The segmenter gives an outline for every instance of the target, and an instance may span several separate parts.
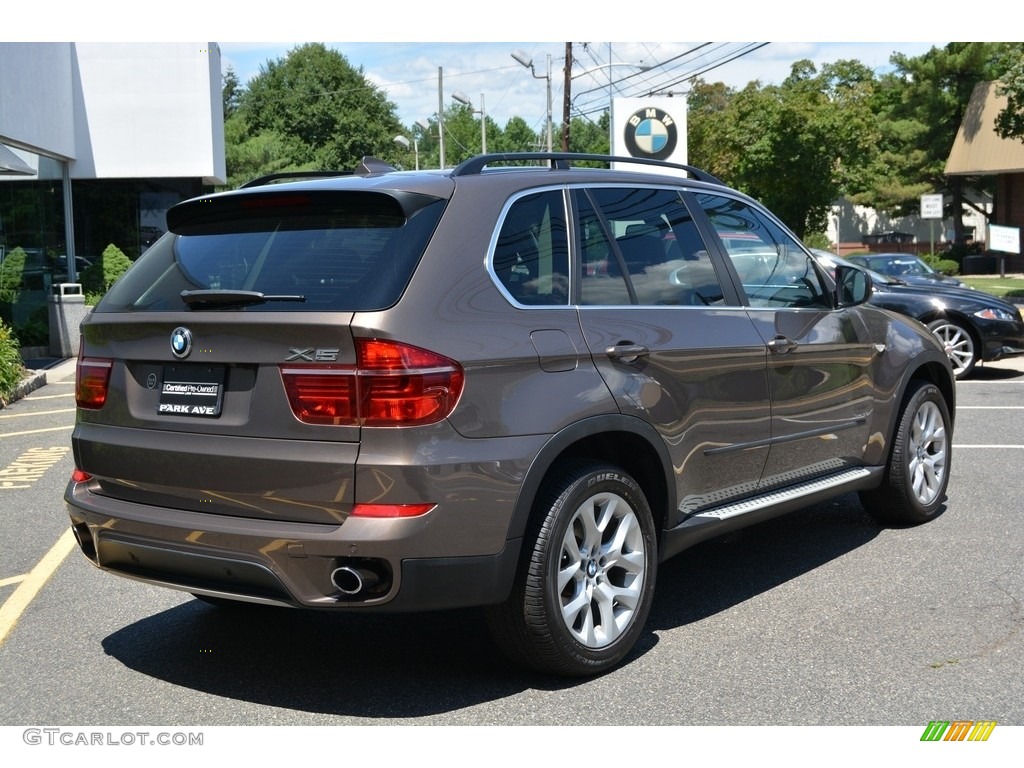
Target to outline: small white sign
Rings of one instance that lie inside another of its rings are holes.
[[[921,195],[921,219],[943,219],[943,194]]]
[[[1016,254],[1021,254],[1020,243],[1020,228],[996,225],[990,225],[989,230],[989,249]]]

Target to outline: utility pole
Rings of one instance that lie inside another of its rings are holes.
[[[571,79],[573,59],[572,46],[572,42],[566,42],[565,47],[565,57],[564,76],[562,130],[561,135],[561,147],[563,152],[569,152],[570,134]]]
[[[439,66],[438,69],[438,119],[439,141],[439,158],[440,160],[439,167],[442,171],[446,166],[444,133],[444,109],[443,86],[443,67]]]

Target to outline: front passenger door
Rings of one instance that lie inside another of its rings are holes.
[[[771,446],[759,490],[769,490],[860,465],[865,451],[873,406],[870,366],[877,353],[856,308],[835,309],[829,287],[814,259],[792,235],[767,214],[742,200],[711,194],[697,196],[734,267],[746,297],[748,313],[768,351],[768,374],[771,398]]]

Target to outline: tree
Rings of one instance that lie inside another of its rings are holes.
[[[1009,45],[1005,53],[1005,70],[1000,79],[1000,85],[996,91],[997,95],[1007,97],[1007,105],[996,118],[996,131],[1004,139],[1015,138],[1024,140],[1024,44],[1017,43]]]
[[[239,104],[241,92],[241,87],[237,76],[232,67],[229,66],[227,71],[222,80],[223,83],[222,88],[223,115],[225,121],[236,111]]]
[[[841,194],[848,174],[843,168],[860,164],[872,143],[866,101],[871,72],[855,62],[841,62],[823,67],[820,74],[811,61],[796,61],[788,78],[779,86],[762,86],[757,80],[736,92],[719,83],[711,85],[696,80],[690,92],[688,119],[688,151],[690,162],[765,203],[799,236],[824,229],[831,206]]]
[[[970,187],[983,192],[987,182],[985,178],[945,177],[944,168],[975,86],[980,82],[998,79],[1007,68],[1006,43],[956,42],[941,48],[935,47],[917,58],[897,53],[890,58],[897,70],[881,79],[877,103],[882,128],[881,155],[889,164],[889,170],[878,174],[870,191],[865,197],[867,202],[904,214],[912,212],[919,206],[920,195],[927,192],[942,192],[950,195],[947,209],[953,220],[955,244],[964,245],[964,233],[961,213],[965,204],[973,206],[966,193]]]
[[[569,151],[574,152],[594,154],[609,154],[609,129],[608,112],[603,112],[596,123],[588,118],[578,117],[571,118],[569,137]]]
[[[284,58],[267,62],[246,87],[225,127],[226,141],[234,146],[227,153],[229,177],[233,183],[244,181],[246,176],[282,170],[352,169],[366,156],[374,156],[390,162],[400,162],[404,152],[393,143],[394,136],[403,132],[393,103],[341,54],[317,42],[294,47]]]
[[[522,117],[516,116],[509,119],[495,144],[495,150],[501,152],[517,152],[536,151],[539,143],[539,136]]]

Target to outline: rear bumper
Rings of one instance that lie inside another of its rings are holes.
[[[519,540],[508,541],[497,553],[447,557],[416,557],[417,542],[429,536],[432,512],[419,518],[388,520],[350,518],[342,526],[259,520],[160,508],[98,496],[90,491],[88,483],[70,483],[65,494],[70,520],[82,553],[98,568],[132,579],[193,593],[265,604],[330,610],[373,609],[389,611],[418,611],[494,604],[503,601],[510,591],[518,559]],[[332,576],[340,568],[353,568],[374,576],[373,584],[353,594],[340,588]]]

